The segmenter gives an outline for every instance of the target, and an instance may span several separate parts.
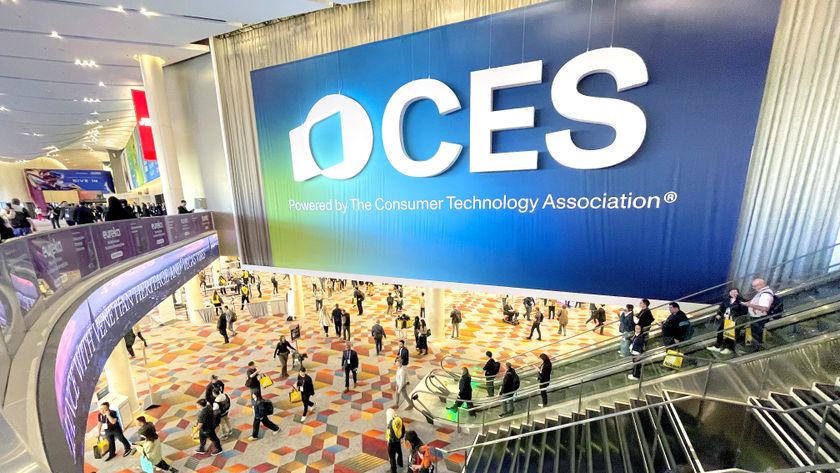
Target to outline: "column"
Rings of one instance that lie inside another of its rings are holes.
[[[155,309],[157,313],[153,318],[155,322],[159,324],[164,324],[176,318],[176,312],[173,299],[172,297],[166,297]]]
[[[179,168],[177,163],[175,143],[172,129],[165,84],[163,74],[164,59],[155,56],[141,55],[139,59],[143,81],[151,122],[152,130],[160,173],[165,203],[168,214],[172,215],[177,214],[177,208],[184,197]]]
[[[432,334],[431,339],[441,340],[446,338],[448,327],[446,323],[447,316],[445,309],[445,289],[435,288],[427,288],[423,291],[425,292],[426,323]]]
[[[104,370],[110,393],[116,393],[127,397],[130,409],[132,413],[137,412],[140,408],[128,355],[128,352],[122,339],[121,339],[110,355],[105,365]],[[124,424],[129,424],[132,419],[123,419]]]
[[[290,274],[290,289],[288,304],[288,308],[290,315],[297,317],[301,317],[305,314],[304,303],[304,296],[303,279],[302,275],[296,274]]]
[[[205,323],[205,322],[197,310],[204,307],[204,299],[198,277],[197,275],[188,281],[184,286],[185,291],[186,305],[189,321],[193,324],[200,325]]]

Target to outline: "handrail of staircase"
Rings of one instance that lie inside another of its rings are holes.
[[[834,463],[827,463],[816,465],[808,465],[799,467],[780,469],[774,469],[773,473],[806,473],[814,471],[824,471],[840,469],[840,462],[836,462]],[[728,469],[708,470],[704,473],[754,473],[753,471],[736,468],[726,468]]]
[[[506,442],[544,433],[587,424],[629,414],[648,410],[689,400],[705,399],[703,396],[688,394],[679,397],[607,414],[600,415],[567,423],[492,440],[446,449],[438,448],[437,450],[443,453],[448,454],[463,450]],[[787,414],[805,410],[810,410],[840,404],[840,399],[785,409],[771,408],[730,400],[714,398],[715,401],[763,411]]]
[[[461,408],[465,411],[470,412],[489,409],[500,405],[507,401],[529,398],[535,395],[542,389],[538,383],[515,393],[511,398],[499,396],[474,400],[461,399],[457,397],[449,397],[429,391],[417,390],[412,393],[414,399],[419,393],[439,397],[445,397],[446,401],[469,403],[473,404],[473,408]],[[805,308],[798,312],[785,316],[778,320],[788,322],[787,325],[804,321],[817,316],[822,316],[840,310],[840,295],[828,303],[820,302]],[[570,384],[568,378],[553,379],[545,389],[551,391],[574,386],[583,386],[583,384],[593,382],[626,370],[623,366],[617,371],[610,370],[606,367],[592,368],[598,371],[595,376],[587,377],[580,377],[579,381]],[[703,343],[703,340],[688,340],[673,345],[658,347],[639,356],[635,363],[644,365],[664,356],[667,350],[672,350],[685,346]],[[729,360],[713,360],[682,354],[683,358],[698,360],[709,363],[709,367],[720,365],[739,364],[741,359]],[[749,326],[757,320],[770,319],[775,316],[769,315],[761,318],[757,318],[730,328],[706,334],[705,339],[711,340],[718,333]],[[781,352],[794,348],[790,345],[783,347],[778,347]],[[624,359],[615,361],[627,361]]]
[[[552,363],[556,361],[566,364],[576,361],[570,358],[582,355],[589,355],[593,356],[598,354],[595,350],[599,348],[610,347],[618,342],[623,335],[616,335],[564,353],[550,358]],[[815,281],[823,281],[830,280],[835,277],[829,273],[818,273],[820,274],[801,282],[797,285],[786,288],[777,292],[778,295],[783,297],[788,294],[802,291],[815,284]],[[708,320],[718,310],[716,306],[696,310],[689,313],[689,320],[696,325]],[[661,332],[661,328],[651,326],[648,335],[649,339]],[[461,374],[455,375],[445,368],[441,368],[450,378],[457,379]],[[476,382],[480,385],[489,382],[482,376],[478,376]],[[521,371],[523,375],[535,370],[526,368]],[[434,374],[439,370],[435,369],[431,374]],[[839,263],[831,266],[840,266]]]
[[[806,253],[778,263],[761,270],[752,271],[748,274],[737,276],[725,282],[693,293],[675,300],[678,302],[714,290],[730,286],[733,282],[751,277],[756,277],[762,274],[768,274],[780,267],[817,254],[823,252],[840,248],[840,242]],[[586,330],[527,351],[520,353],[504,361],[509,361],[523,356],[569,340],[590,332],[590,330]],[[454,355],[447,355],[441,359],[440,364],[441,368],[448,373],[450,372],[444,367],[444,362]],[[652,311],[666,307],[669,303],[665,303],[651,308]],[[461,360],[475,362],[482,362],[485,360],[478,360],[458,357]],[[829,269],[835,267],[840,266],[840,263],[830,264]],[[619,322],[615,320],[604,325],[612,325]],[[818,275],[825,275],[826,271],[820,271]],[[602,340],[596,343],[604,342]]]

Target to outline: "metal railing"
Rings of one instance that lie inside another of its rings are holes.
[[[433,411],[418,398],[418,393],[445,399],[442,402],[460,402],[473,407],[460,407],[455,415],[454,422],[458,430],[462,429],[461,412],[481,414],[480,426],[483,431],[487,424],[487,412],[506,403],[515,403],[524,399],[527,403],[524,410],[525,422],[530,422],[533,400],[544,389],[547,393],[578,389],[578,410],[582,407],[584,387],[618,374],[626,374],[632,366],[639,365],[638,389],[641,394],[644,379],[645,367],[659,367],[668,350],[680,351],[686,347],[693,346],[701,350],[720,333],[732,330],[740,331],[752,326],[756,321],[769,320],[774,316],[766,316],[722,330],[709,333],[699,340],[689,340],[665,347],[658,347],[638,357],[632,363],[626,358],[615,361],[610,365],[593,368],[594,375],[577,377],[582,373],[575,373],[567,377],[553,380],[543,387],[538,384],[532,385],[507,397],[498,396],[490,398],[471,399],[449,398],[435,392],[422,390],[414,390],[413,397],[426,411],[425,415],[429,421],[434,421]],[[840,295],[828,302],[816,302],[792,314],[787,315],[775,321],[767,322],[766,330],[777,330],[840,312]],[[708,375],[713,365],[734,364],[741,364],[744,359],[726,360],[711,360],[682,353],[683,360],[701,363],[708,362]],[[790,345],[778,348],[793,349]],[[438,418],[452,422],[453,419]],[[705,395],[708,384],[702,393]]]
[[[819,264],[814,261],[829,261],[836,250],[840,247],[840,242],[825,247],[770,266],[761,271],[757,271],[742,275],[725,282],[676,299],[677,303],[684,301],[717,304],[725,295],[725,289],[732,287],[749,286],[749,282],[756,277],[765,277],[769,286],[778,288],[799,286],[804,281],[825,275],[840,268],[840,263]],[[586,330],[515,355],[499,362],[508,362],[564,343],[593,331]],[[798,265],[802,267],[803,261],[809,258],[813,261],[809,264],[804,265],[819,268],[798,276],[785,279],[772,276],[785,271],[786,267]],[[440,362],[440,368],[450,376],[456,379],[460,377],[460,373],[450,371],[445,366],[449,360],[454,358],[474,364],[481,363],[487,360],[477,360],[449,355],[442,358]],[[570,354],[577,353],[591,348],[596,345],[614,342],[621,335],[561,354],[561,358],[568,358]],[[690,317],[709,311],[714,311],[717,307],[711,307],[688,312]],[[667,307],[666,303],[651,308],[652,312]],[[620,321],[614,320],[605,324],[605,326],[615,325]],[[700,297],[706,294],[710,297]]]

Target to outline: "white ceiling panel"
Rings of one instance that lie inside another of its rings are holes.
[[[136,56],[146,54],[160,57],[170,64],[206,53],[208,48],[194,43],[216,35],[232,31],[243,25],[308,13],[329,7],[331,2],[323,0],[70,0],[19,0],[0,2],[0,108],[0,154],[0,159],[30,158],[43,155],[45,146],[58,146],[72,168],[74,159],[87,164],[93,161],[82,157],[90,148],[100,153],[107,148],[122,148],[133,130],[133,112],[129,89],[142,87],[142,78]],[[99,67],[85,68],[75,64],[75,60],[94,60]],[[98,138],[94,143],[87,134],[96,126]],[[357,0],[340,0],[334,4],[356,3]],[[85,103],[84,98],[99,99],[99,103]],[[49,37],[54,30],[61,38]]]

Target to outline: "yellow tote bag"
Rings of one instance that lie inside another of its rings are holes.
[[[300,391],[296,390],[292,390],[289,394],[289,398],[290,402],[294,404],[302,402],[302,396]]]
[[[683,359],[683,355],[681,352],[674,350],[668,350],[663,360],[663,366],[674,369],[679,369],[682,367]]]
[[[199,439],[199,429],[197,425],[194,425],[192,431],[192,438],[193,440],[198,441]]]
[[[736,334],[734,328],[736,324],[734,320],[724,319],[724,338],[732,340],[736,340]]]
[[[270,377],[266,376],[264,376],[260,378],[260,384],[262,388],[267,388],[273,385],[273,382]]]

